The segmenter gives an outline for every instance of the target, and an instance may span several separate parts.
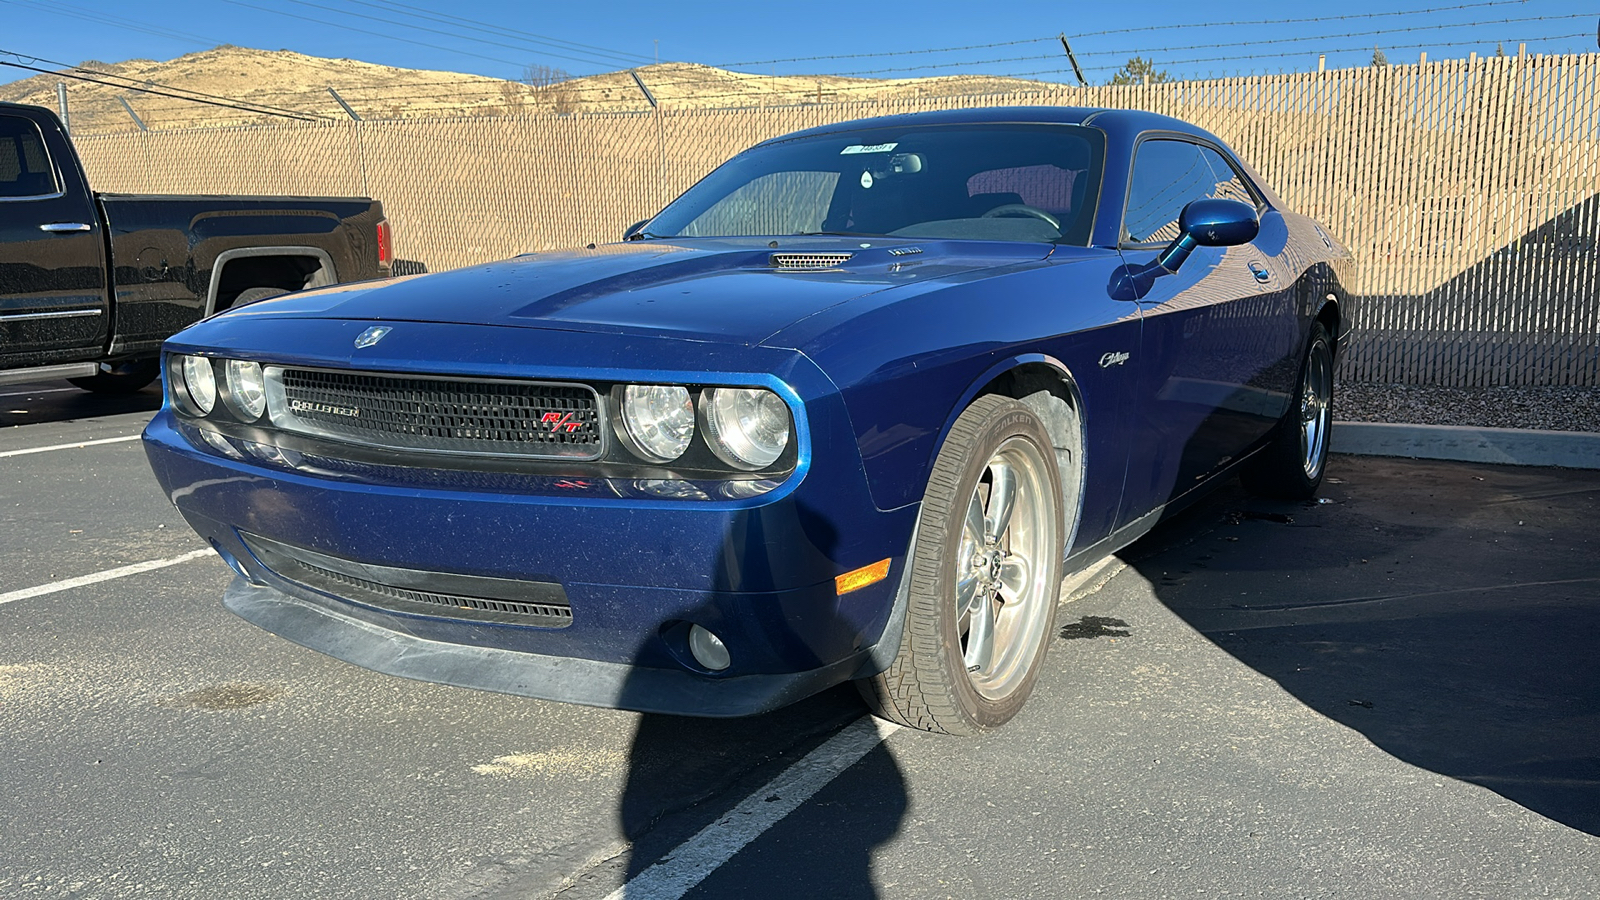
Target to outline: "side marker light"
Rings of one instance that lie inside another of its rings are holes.
[[[836,594],[841,595],[869,586],[885,579],[888,575],[891,561],[886,559],[841,575],[836,578]]]

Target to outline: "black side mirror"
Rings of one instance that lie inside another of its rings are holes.
[[[621,240],[626,241],[638,239],[643,226],[648,223],[649,219],[645,219],[634,223],[624,230]]]
[[[1156,263],[1168,273],[1176,273],[1197,246],[1233,246],[1249,242],[1259,234],[1260,223],[1256,209],[1251,205],[1232,199],[1209,198],[1193,201],[1184,207],[1179,218],[1180,236],[1157,256]]]

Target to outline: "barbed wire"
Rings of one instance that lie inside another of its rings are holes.
[[[1502,25],[1590,18],[1590,13],[1554,16],[1535,16],[1469,23],[1438,24],[1328,35],[1323,34],[1286,38],[1187,45],[1156,50],[1135,47],[1112,50],[1079,51],[1075,54],[1081,59],[1111,56],[1123,57],[1128,54],[1138,55],[1207,49],[1264,46],[1404,34],[1490,25]],[[1001,59],[929,64],[916,66],[828,73],[840,77],[860,77],[901,72],[926,71],[931,69],[954,68],[970,65],[985,65],[1011,62],[1063,58],[1061,53]]]
[[[1012,92],[1023,92],[1030,88],[1042,92],[1078,89],[1076,85],[1045,81],[1027,81],[1036,76],[1063,75],[1073,72],[1068,66],[1033,71],[998,74],[964,74],[945,76],[934,84],[939,88],[962,82],[1018,81]],[[765,97],[753,97],[748,91],[725,91],[684,98],[675,98],[668,103],[698,105],[707,101],[727,99],[776,101],[780,102],[748,103],[740,108],[770,105],[794,105],[780,103],[786,98],[806,99],[817,93],[813,87],[773,88]],[[825,100],[839,101],[843,97],[848,99],[861,92],[882,90],[883,83],[868,83],[825,86],[821,92]],[[1275,59],[1298,54],[1257,54],[1167,61],[1158,65],[1268,59]],[[391,104],[414,100],[437,101],[451,95],[435,93],[398,95],[363,100],[372,103]],[[1583,33],[1520,38],[1513,41],[1531,44],[1587,36]],[[1483,43],[1478,41],[1464,41],[1444,44],[1433,42],[1390,47],[1395,50],[1448,46],[1467,46]],[[1085,67],[1085,72],[1112,72],[1122,67],[1112,65]],[[1324,52],[1366,52],[1369,48],[1362,46],[1332,49]],[[631,105],[637,113],[649,107],[640,95]],[[601,101],[580,99],[572,102],[591,105]],[[540,112],[536,106],[526,111]],[[542,104],[547,110],[552,104]]]
[[[699,105],[730,98],[763,105],[789,98],[850,96],[894,86],[897,81],[923,81],[934,95],[965,80],[1020,81],[1014,89],[1052,90],[1066,85],[1036,79],[1073,72],[1065,65],[1020,72],[1017,64],[1064,59],[1061,53],[986,58],[808,75],[783,75],[733,71],[695,64],[668,63],[660,70],[643,73],[651,89],[663,94],[709,86],[711,92],[663,99],[670,103]],[[446,102],[478,95],[491,106],[514,112],[565,106],[647,106],[624,72],[608,72],[541,87],[497,79],[409,82],[399,85],[346,86],[337,89],[357,104],[389,106],[411,102]],[[1481,22],[1414,25],[1329,34],[1109,50],[1081,49],[1076,56],[1087,61],[1133,54],[1160,66],[1245,62],[1289,58],[1313,52],[1332,53],[1366,52],[1370,47],[1304,47],[1284,52],[1177,58],[1173,55],[1200,50],[1269,47],[1378,37],[1386,50],[1482,45],[1482,39],[1394,45],[1381,38],[1477,26],[1552,22],[1588,18],[1588,14],[1513,17]],[[75,80],[253,115],[328,121],[343,117],[329,105],[330,115],[271,105],[265,98],[304,98],[327,89],[316,87],[247,92],[246,98],[219,95],[3,51],[20,59],[65,67],[80,73]],[[1484,2],[1356,15],[1231,22],[1155,25],[1079,34],[1072,39],[1183,28],[1255,25],[1283,26],[1427,14],[1526,4],[1527,0],[1490,0]],[[530,43],[561,47],[592,56],[645,57],[527,32],[482,27],[485,23],[459,16],[437,13],[392,0],[349,0],[361,6],[413,10],[402,15],[498,35],[522,35]],[[1053,42],[1056,37],[1039,37],[1004,42],[862,54],[840,54],[727,64],[733,66],[844,59],[876,58],[972,51]],[[231,4],[387,39],[514,65],[512,61],[300,15],[242,0],[224,0]],[[1000,66],[997,72],[964,72],[900,79],[869,78],[865,76]],[[299,59],[330,72],[345,67],[339,62],[300,55]],[[1522,43],[1539,43],[1587,36],[1581,33],[1524,38]],[[464,35],[398,21],[399,26],[454,38]],[[1113,64],[1083,66],[1090,73],[1114,72],[1125,66]],[[302,6],[349,15],[306,0],[285,0]],[[468,37],[475,44],[525,49],[516,45]],[[151,111],[172,111],[183,105],[146,104]],[[27,66],[14,66],[44,74],[61,74]],[[56,12],[83,17],[68,8]],[[588,81],[611,77],[610,83]],[[0,0],[16,6],[19,0]]]
[[[1441,13],[1513,5],[1525,5],[1529,0],[1485,0],[1481,2],[1434,7],[1424,9],[1387,11],[1359,14],[1290,19],[1219,22],[1215,21],[1187,24],[1167,24],[1077,33],[1069,34],[1073,39],[1166,30],[1280,25],[1317,24],[1328,22]],[[720,68],[845,59],[877,58],[917,54],[929,54],[1011,46],[1033,43],[1057,41],[1058,37],[1051,36],[1012,41],[956,47],[887,51],[872,53],[840,54],[715,64]]]

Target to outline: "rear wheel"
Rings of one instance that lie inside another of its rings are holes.
[[[1277,428],[1273,440],[1244,471],[1243,480],[1247,489],[1262,496],[1302,501],[1313,497],[1320,486],[1327,459],[1331,427],[1331,408],[1333,396],[1333,355],[1331,342],[1324,326],[1318,321],[1313,327],[1301,368],[1299,385],[1288,412]]]
[[[958,419],[936,461],[922,507],[910,566],[905,629],[897,656],[884,673],[857,684],[878,715],[904,725],[942,733],[973,734],[999,726],[1015,716],[1031,692],[1050,641],[1060,580],[1064,534],[1060,476],[1048,431],[1033,411],[1017,400],[993,395],[977,399]]]

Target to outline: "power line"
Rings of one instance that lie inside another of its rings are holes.
[[[93,83],[124,90],[128,90],[245,112],[253,114],[295,119],[308,122],[327,121],[322,117],[314,117],[296,113],[270,112],[229,103],[184,96],[150,88],[144,88],[116,83],[63,71],[55,71],[21,63],[0,60],[0,65],[68,79]],[[25,55],[1,49],[0,54],[13,56],[19,59],[33,59]]]
[[[303,116],[302,111],[283,108],[232,97],[227,97],[142,79],[80,65],[75,66],[65,62],[0,50],[17,58],[61,67],[70,70],[108,78],[118,79],[131,84],[110,86],[135,90],[143,90],[136,85],[144,85],[170,92],[175,91],[194,97],[237,105],[254,107],[267,114],[283,114],[293,116]]]
[[[635,64],[651,61],[651,57],[643,55],[574,42],[535,33],[527,32],[444,13],[436,13],[393,0],[380,0],[383,6],[414,11],[420,17],[438,20],[452,20],[471,30],[497,34],[507,34],[518,35],[533,43],[541,43],[569,47],[577,51],[592,51],[602,56],[611,56]],[[350,0],[371,6],[375,4],[357,0]]]
[[[296,14],[283,10],[235,0],[224,0],[235,5],[355,32],[416,45],[439,51],[464,55],[515,66],[524,65],[515,61],[384,33],[334,21]],[[527,53],[528,47],[463,35],[459,33],[390,19],[387,23],[398,27],[449,38],[466,40],[479,45],[495,46]],[[304,0],[283,0],[290,3],[338,15],[355,16],[360,14],[330,8]],[[544,55],[589,65],[599,65],[594,58],[583,58],[541,49],[537,51]],[[615,61],[605,59],[604,66],[615,65]],[[350,0],[370,6],[364,0]]]
[[[879,58],[893,56],[921,54],[931,54],[1003,47],[1054,41],[1055,37],[1021,39],[1010,41],[954,47],[919,49],[873,53],[844,54],[724,63],[717,64],[717,68],[730,68],[740,66],[771,65],[784,63],[821,61],[839,59]]]
[[[522,65],[514,61],[397,36],[321,19],[263,6],[241,0],[222,0],[230,4],[259,11],[381,38],[410,44],[444,52],[456,54],[514,66]]]
[[[217,44],[225,43],[214,39],[150,26],[146,23],[139,22],[100,12],[91,13],[74,9],[59,0],[46,3],[35,2],[30,4],[24,3],[19,0],[0,0],[5,3],[55,15],[64,16],[103,25],[107,22],[111,22],[122,28],[186,43],[192,42]]]

